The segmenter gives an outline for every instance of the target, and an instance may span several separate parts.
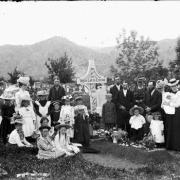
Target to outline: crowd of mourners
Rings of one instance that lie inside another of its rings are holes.
[[[61,85],[58,77],[54,77],[54,85],[48,93],[46,90],[39,90],[37,93],[37,99],[33,101],[28,91],[26,90],[29,83],[29,77],[20,77],[18,80],[19,91],[13,96],[2,94],[0,98],[4,101],[1,109],[2,121],[0,127],[0,134],[5,145],[9,146],[28,147],[32,147],[37,143],[38,151],[38,159],[44,159],[55,158],[61,156],[71,156],[80,152],[80,148],[90,148],[89,116],[87,107],[84,105],[82,96],[73,97],[70,95],[66,95],[65,89]],[[120,77],[115,77],[115,83],[106,95],[106,101],[102,108],[102,121],[106,130],[109,130],[115,127],[124,130],[128,133],[128,138],[131,140],[132,144],[136,144],[143,139],[144,136],[151,134],[158,147],[165,147],[171,150],[180,150],[180,139],[178,138],[180,135],[180,101],[179,80],[171,79],[167,82],[162,80],[156,82],[151,79],[145,87],[144,82],[144,78],[138,78],[136,87],[132,92],[128,87],[128,83],[124,81],[121,84]]]
[[[8,146],[28,147],[32,147],[36,143],[39,150],[37,157],[41,159],[45,159],[54,158],[61,156],[71,156],[80,152],[80,148],[89,148],[89,138],[90,140],[88,120],[89,116],[87,108],[83,103],[83,100],[81,96],[77,96],[73,99],[71,95],[66,95],[64,88],[60,85],[60,81],[57,76],[54,79],[54,85],[49,92],[43,90],[37,91],[37,100],[32,100],[28,91],[26,90],[29,82],[29,77],[21,77],[18,79],[19,91],[15,95],[15,97],[6,94],[2,94],[1,98],[4,102],[1,108],[2,121],[0,131],[2,139],[4,144]]]
[[[179,80],[173,78],[168,81],[167,79],[163,80],[158,80],[157,82],[153,80],[148,81],[147,85],[145,85],[145,81],[146,81],[144,77],[138,78],[137,85],[132,92],[128,87],[128,83],[124,81],[125,82],[119,83],[121,82],[119,77],[115,78],[116,81],[114,86],[110,88],[110,93],[106,95],[107,102],[103,105],[102,116],[103,121],[107,130],[108,130],[116,126],[121,129],[127,131],[129,139],[132,141],[132,144],[137,144],[146,136],[151,136],[156,144],[157,147],[162,148],[160,147],[166,148],[170,150],[180,150],[180,132],[179,130],[180,126],[180,89]]]

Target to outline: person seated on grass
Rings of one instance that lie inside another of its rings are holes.
[[[23,121],[22,116],[18,115],[16,115],[12,118],[14,118],[14,122],[15,128],[11,133],[9,137],[9,143],[15,145],[17,145],[19,147],[33,147],[33,145],[28,142],[25,137],[22,126],[23,125]]]
[[[42,117],[40,121],[40,126],[49,126],[49,119],[46,117]],[[54,127],[51,127],[50,131],[49,132],[49,133],[51,137],[54,133]],[[38,137],[42,134],[40,132],[38,128],[35,133]]]
[[[155,112],[151,115],[153,115],[153,118],[151,120],[150,127],[150,131],[153,137],[153,139],[155,142],[157,147],[159,148],[163,147],[165,142],[164,133],[164,125],[162,120],[162,116],[160,112]]]
[[[65,152],[66,156],[71,156],[76,154],[80,152],[79,148],[76,146],[72,144],[74,143],[70,143],[70,139],[67,134],[67,128],[68,130],[71,126],[67,124],[58,124],[60,125],[56,125],[56,127],[55,127],[57,131],[57,133],[55,137],[55,145],[57,149],[62,151]]]
[[[38,152],[37,158],[40,159],[50,159],[59,157],[65,155],[64,151],[62,151],[56,148],[54,143],[51,138],[49,134],[49,132],[51,128],[52,127],[46,126],[41,126],[39,129],[41,133],[41,135],[37,140]]]
[[[131,126],[131,134],[130,136],[132,141],[134,141],[136,143],[141,140],[142,140],[143,136],[143,126],[146,122],[144,117],[140,114],[143,114],[143,110],[144,111],[142,107],[135,105],[134,107],[130,109],[130,113],[131,117],[129,121],[129,122]]]

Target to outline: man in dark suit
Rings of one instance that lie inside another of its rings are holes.
[[[132,106],[133,108],[134,102],[133,94],[128,88],[128,84],[125,82],[123,82],[123,88],[118,94],[118,101],[119,113],[120,113],[119,115],[119,119],[117,119],[117,124],[118,128],[120,128],[127,131],[129,135],[130,131],[130,127],[129,122],[130,116],[129,111]]]
[[[161,107],[162,99],[162,95],[156,88],[156,82],[154,81],[149,81],[148,86],[148,88],[146,92],[145,101],[146,109],[145,107],[146,114],[150,114],[156,112],[160,112],[162,115],[163,111]],[[144,130],[144,133],[147,134],[149,133],[149,129],[150,123],[148,122],[146,122]]]
[[[52,102],[57,101],[61,101],[61,98],[66,95],[64,88],[60,85],[60,81],[58,77],[55,77],[54,80],[54,86],[50,89],[49,93],[48,100]]]
[[[147,113],[151,113],[153,112],[160,111],[160,112],[162,111],[161,107],[162,99],[162,94],[155,88],[156,86],[156,82],[154,81],[149,81],[148,85],[148,89],[146,93],[145,101],[146,109],[145,109]]]
[[[120,78],[119,77],[115,77],[115,85],[114,86],[110,88],[110,92],[112,95],[112,101],[115,105],[116,111],[116,113],[117,121],[120,117],[120,112],[118,104],[118,95],[120,91],[122,88],[120,84]]]

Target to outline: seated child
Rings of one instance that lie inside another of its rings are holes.
[[[9,137],[9,143],[11,144],[15,144],[19,147],[33,147],[33,145],[28,142],[25,138],[25,137],[22,126],[23,125],[23,121],[22,116],[18,115],[15,115],[14,118],[15,129],[12,131]]]
[[[40,159],[50,159],[59,157],[65,155],[64,151],[62,151],[56,148],[54,143],[49,135],[49,130],[52,129],[48,126],[41,126],[39,129],[41,133],[41,135],[38,139],[37,142],[38,150],[39,148],[37,158]]]
[[[65,156],[69,156],[79,153],[80,151],[78,147],[73,145],[74,144],[70,144],[69,137],[67,135],[67,129],[71,127],[70,126],[66,124],[60,124],[56,126],[57,132],[56,136],[55,137],[55,146],[58,150],[62,151],[67,155]]]
[[[87,108],[83,103],[82,97],[78,97],[74,100],[76,101],[76,106],[74,107],[75,117],[74,134],[74,139],[76,143],[80,143],[81,144],[85,147],[89,147],[90,137],[89,126],[89,124],[88,120],[89,116],[87,109]]]
[[[112,98],[112,94],[107,94],[106,97],[107,102],[104,105],[103,103],[102,114],[102,119],[105,126],[105,129],[109,131],[111,129],[114,127],[115,127],[116,121],[116,111],[115,104],[111,102]]]
[[[143,136],[143,126],[146,122],[144,117],[140,114],[143,114],[143,110],[144,111],[142,107],[138,106],[135,105],[134,107],[130,109],[130,113],[131,117],[129,121],[129,123],[131,126],[131,136],[132,140],[136,142],[137,141],[142,140]]]
[[[59,122],[61,123],[70,125],[70,128],[67,129],[67,135],[69,138],[73,138],[74,136],[74,128],[73,130],[74,124],[74,107],[70,105],[70,101],[72,97],[70,96],[64,96],[63,98],[65,101],[65,105],[62,106],[61,109]]]
[[[157,146],[158,147],[163,147],[163,145],[165,141],[164,136],[164,125],[162,119],[161,113],[159,112],[155,112],[151,115],[153,115],[153,118],[151,120],[150,127],[150,131]]]

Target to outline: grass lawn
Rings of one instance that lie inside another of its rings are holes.
[[[34,171],[44,173],[51,173],[51,179],[59,180],[64,179],[70,180],[73,179],[82,180],[99,179],[97,180],[122,179],[160,179],[164,177],[172,177],[172,174],[180,174],[179,172],[180,166],[178,161],[179,159],[170,154],[166,151],[148,152],[136,149],[132,147],[124,147],[114,144],[107,142],[101,141],[91,143],[93,147],[102,151],[101,152],[100,155],[104,155],[104,157],[110,155],[118,159],[127,160],[130,162],[135,163],[143,164],[145,166],[143,168],[139,168],[132,172],[125,169],[127,168],[119,169],[115,168],[105,167],[96,163],[86,161],[83,157],[81,153],[73,157],[64,158],[60,158],[53,160],[38,160],[36,157],[37,149],[33,148],[28,149],[26,148],[17,148],[5,147],[1,145],[0,152],[0,163],[3,168],[8,172],[8,176],[0,177],[0,179],[6,179],[15,178],[18,173],[30,172]]]

